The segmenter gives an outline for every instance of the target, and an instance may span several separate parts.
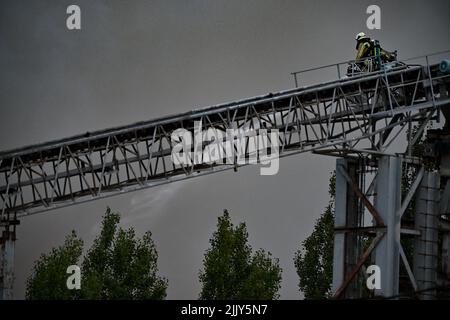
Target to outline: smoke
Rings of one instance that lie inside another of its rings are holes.
[[[121,226],[126,228],[147,225],[163,215],[167,210],[167,205],[172,201],[178,201],[178,196],[183,187],[187,185],[190,182],[186,181],[173,184],[167,184],[133,193],[129,203],[126,207],[131,209],[129,211],[119,212],[121,215]],[[94,238],[100,234],[102,221],[97,221],[92,227],[90,231],[90,236]],[[115,212],[115,207],[111,207],[112,211]]]
[[[167,184],[158,187],[145,190],[134,195],[130,201],[130,205],[131,211],[122,219],[122,223],[126,225],[136,225],[140,222],[144,221],[148,221],[148,219],[155,219],[162,215],[167,209],[167,205],[173,200],[177,199],[181,189],[190,182],[186,182],[184,183]]]

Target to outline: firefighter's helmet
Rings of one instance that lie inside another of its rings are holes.
[[[363,32],[361,32],[357,34],[355,38],[356,41],[360,41],[364,39],[369,39],[369,37]]]

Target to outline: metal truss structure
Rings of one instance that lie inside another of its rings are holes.
[[[430,64],[427,59],[426,65],[407,65],[397,64],[379,71],[351,76],[328,82],[214,106],[163,118],[81,135],[13,150],[0,152],[0,189],[1,221],[4,231],[2,243],[15,240],[15,228],[20,218],[28,215],[167,183],[239,167],[246,164],[216,162],[185,165],[175,165],[171,158],[174,145],[170,135],[177,129],[184,128],[194,134],[196,121],[200,121],[203,132],[213,128],[219,130],[235,129],[250,138],[249,132],[278,129],[279,135],[277,143],[279,158],[304,152],[314,152],[344,157],[365,155],[384,156],[395,139],[406,127],[408,134],[408,145],[413,146],[429,121],[440,117],[440,110],[450,104],[449,91],[449,75],[439,71],[439,64]],[[419,129],[413,135],[411,129],[416,123]],[[246,149],[245,157],[249,158],[252,154]],[[5,283],[6,275],[0,281]]]
[[[221,130],[236,128],[246,132],[263,128],[279,130],[279,151],[280,157],[308,151],[325,151],[344,155],[364,152],[383,153],[393,140],[388,138],[395,128],[404,128],[414,122],[425,122],[436,117],[440,107],[450,103],[450,98],[440,99],[438,82],[443,76],[438,73],[438,65],[432,65],[427,68],[420,66],[407,67],[350,78],[305,88],[300,88],[194,111],[183,114],[84,135],[0,153],[0,199],[2,220],[13,220],[22,216],[99,198],[239,166],[239,164],[193,164],[189,167],[175,165],[171,160],[172,150],[171,132],[179,128],[194,131],[194,121],[201,121],[203,130],[214,128]]]
[[[450,241],[450,208],[449,204],[450,176],[447,172],[450,168],[447,162],[450,155],[450,148],[440,157],[438,170],[428,171],[422,161],[394,156],[380,156],[375,163],[369,164],[366,158],[339,158],[336,164],[336,188],[333,281],[332,291],[335,298],[356,298],[367,297],[435,299],[439,294],[439,290],[446,289],[447,295],[440,295],[449,299],[448,290],[450,283],[450,258],[448,252]],[[366,285],[369,275],[366,269],[367,265],[377,265],[381,276],[379,287],[368,290]],[[450,141],[447,137],[446,144]]]

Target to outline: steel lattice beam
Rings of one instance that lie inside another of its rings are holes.
[[[238,167],[243,164],[204,163],[187,166],[175,165],[171,160],[172,148],[171,133],[180,127],[193,132],[195,121],[201,121],[203,131],[212,128],[224,130],[235,127],[243,132],[264,129],[279,131],[279,156],[283,157],[307,151],[324,151],[340,155],[361,152],[383,153],[396,137],[393,133],[413,122],[426,122],[437,115],[439,108],[450,104],[450,98],[443,98],[437,93],[443,82],[448,84],[450,77],[439,75],[436,65],[428,67],[416,66],[398,68],[388,72],[378,72],[307,87],[293,89],[197,110],[177,115],[96,132],[0,153],[0,204],[2,220],[10,220],[22,216],[170,182]]]

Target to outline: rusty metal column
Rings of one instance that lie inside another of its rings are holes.
[[[338,169],[338,166],[342,166],[346,167],[346,159],[337,159],[336,164],[336,180],[335,213],[335,220],[334,222],[335,228],[341,228],[346,226],[346,204],[347,184],[345,179]],[[335,229],[334,238],[333,269],[332,293],[335,294],[345,279],[345,233],[338,233]]]
[[[6,226],[1,235],[0,240],[0,300],[9,300],[13,298],[14,267],[15,234],[15,226]]]
[[[336,162],[336,193],[335,216],[334,250],[333,259],[333,275],[332,292],[335,293],[343,283],[346,276],[356,265],[358,259],[357,244],[358,239],[354,230],[358,225],[358,212],[357,199],[351,187],[350,188],[346,179],[339,168],[340,167],[344,170],[353,181],[358,181],[357,176],[357,169],[358,165],[356,161],[349,159],[338,159]],[[345,290],[345,298],[357,298],[359,294],[359,289],[355,281],[352,281]],[[353,228],[353,233],[348,230]]]

